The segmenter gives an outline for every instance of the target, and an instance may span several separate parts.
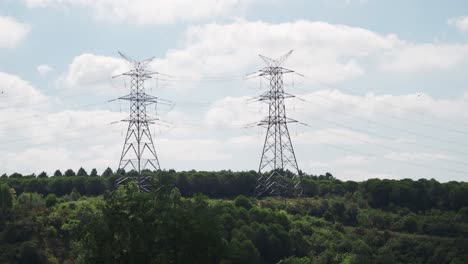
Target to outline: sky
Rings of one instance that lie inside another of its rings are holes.
[[[268,81],[260,78],[244,78],[248,74],[262,69],[265,65],[258,55],[276,58],[294,49],[284,66],[300,74],[284,75],[285,91],[298,97],[286,101],[288,116],[306,124],[290,123],[289,128],[300,170],[312,174],[331,173],[339,179],[360,181],[372,178],[404,179],[432,178],[443,181],[468,181],[468,2],[461,0],[444,1],[400,0],[198,0],[0,0],[0,174],[53,172],[57,169],[97,168],[101,173],[107,166],[117,170],[127,125],[115,122],[128,116],[128,103],[110,100],[129,93],[129,79],[112,77],[128,70],[128,64],[119,57],[118,50],[137,60],[156,57],[150,69],[171,76],[146,82],[147,93],[175,102],[172,107],[151,108],[150,112],[166,122],[151,127],[162,169],[191,170],[258,170],[265,133],[264,127],[245,128],[247,124],[260,120],[267,114],[267,105],[250,100],[268,90]]]

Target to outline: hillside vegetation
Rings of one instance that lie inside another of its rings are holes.
[[[339,181],[330,174],[319,176],[304,176],[302,198],[265,197],[260,199],[249,198],[255,187],[256,172],[216,172],[177,171],[145,172],[158,178],[157,184],[161,187],[157,194],[139,193],[133,183],[112,193],[116,176],[109,168],[99,177],[94,169],[90,174],[81,169],[76,173],[70,170],[49,177],[45,174],[26,176],[18,174],[0,177],[0,263],[269,263],[468,263],[468,184],[463,182],[440,183],[434,180],[383,180],[373,179],[362,182]]]

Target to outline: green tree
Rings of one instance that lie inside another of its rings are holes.
[[[11,178],[21,178],[24,176],[22,174],[18,173],[14,173],[9,176]]]
[[[94,177],[87,181],[85,187],[87,196],[88,195],[95,196],[100,195],[104,193],[106,187],[105,186],[102,182],[100,178]]]
[[[214,210],[208,205],[206,198],[198,196],[179,205],[175,206],[170,199],[170,193],[158,193],[158,200],[148,194],[138,192],[134,184],[130,183],[128,187],[122,187],[112,195],[106,197],[106,203],[101,209],[102,214],[88,211],[76,229],[79,239],[76,252],[76,263],[219,263],[223,255],[225,245],[222,240],[222,227]]]
[[[82,167],[81,166],[76,175],[77,176],[82,176],[80,177],[84,176],[88,176],[88,174],[84,168]]]
[[[78,192],[76,188],[73,188],[70,194],[70,199],[73,201],[77,201],[81,198],[81,194]]]
[[[240,242],[236,239],[232,239],[229,244],[227,251],[227,257],[220,263],[225,264],[254,264],[261,263],[260,253],[258,251],[250,240],[245,240]]]
[[[98,174],[96,168],[93,168],[90,174],[91,177],[95,177],[99,175]]]
[[[0,187],[0,209],[2,213],[5,213],[11,209],[12,209],[13,205],[13,198],[9,186],[5,184],[1,184]]]
[[[22,194],[18,196],[16,206],[21,210],[24,212],[27,212],[37,208],[45,207],[45,202],[41,195],[37,193],[22,193]]]
[[[252,208],[252,203],[251,205],[250,199],[242,195],[238,195],[240,196],[237,196],[234,202],[235,206],[238,207],[242,207],[248,210]]]
[[[75,172],[71,169],[67,169],[64,174],[64,176],[69,177],[76,176]]]
[[[53,194],[48,194],[45,199],[46,206],[48,207],[52,207],[57,203],[57,199],[56,195],[52,193]]]
[[[22,243],[19,250],[18,259],[19,263],[23,264],[28,264],[35,263],[39,264],[43,263],[47,263],[46,257],[42,254],[38,248],[37,243],[32,241]]]
[[[56,170],[54,173],[54,175],[55,177],[62,176],[62,172],[60,170]]]
[[[418,229],[418,223],[415,216],[411,214],[409,215],[404,217],[402,223],[402,229],[407,232],[412,233],[416,232]]]
[[[41,178],[48,178],[48,177],[47,173],[43,171],[44,172],[42,172],[36,177]]]
[[[102,174],[101,176],[104,177],[108,177],[113,175],[113,173],[112,169],[108,167]]]

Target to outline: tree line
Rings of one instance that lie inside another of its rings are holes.
[[[404,207],[414,211],[423,211],[435,208],[457,210],[468,206],[468,182],[453,182],[441,183],[433,179],[428,179],[413,180],[409,179],[397,180],[389,180],[371,179],[362,182],[348,181],[342,181],[334,178],[332,174],[328,173],[324,175],[304,175],[302,179],[303,197],[323,197],[328,195],[343,196],[347,194],[356,194],[364,200],[373,208],[387,209],[394,207]],[[58,170],[50,177],[44,172],[38,175],[23,175],[16,173],[9,176],[5,175],[0,177],[0,183],[4,183],[14,189],[17,194],[24,192],[37,193],[44,195],[53,194],[59,197],[70,194],[75,189],[80,195],[91,196],[101,195],[106,191],[113,191],[115,187],[115,179],[126,172],[113,172],[109,167],[100,176],[94,168],[89,174],[81,167],[76,173],[70,169],[66,170],[63,174]],[[170,186],[177,187],[183,197],[189,197],[199,193],[212,198],[233,198],[239,195],[250,196],[254,193],[258,173],[254,171],[235,172],[229,171],[208,172],[204,171],[186,171],[178,172],[172,170],[154,172],[146,171],[142,173],[146,176],[152,176],[159,181],[163,181]],[[131,175],[136,172],[128,172],[127,175]]]

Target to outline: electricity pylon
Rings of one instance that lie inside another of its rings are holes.
[[[128,122],[128,128],[125,139],[118,168],[118,171],[129,169],[135,171],[136,175],[130,173],[131,176],[119,176],[116,183],[117,187],[125,184],[130,180],[135,181],[140,191],[149,192],[149,178],[142,175],[142,171],[147,170],[160,170],[160,165],[153,139],[150,132],[149,125],[154,124],[160,120],[156,117],[151,117],[147,112],[147,106],[154,104],[170,104],[170,102],[151,95],[146,94],[144,84],[146,80],[154,78],[153,76],[160,73],[147,70],[148,65],[154,60],[154,57],[139,62],[132,59],[119,52],[119,54],[131,67],[130,71],[113,77],[127,76],[130,77],[130,93],[114,100],[126,100],[130,102],[130,113],[128,118],[120,121]]]
[[[285,92],[283,86],[283,74],[294,73],[294,71],[281,67],[293,51],[291,51],[277,59],[273,59],[260,55],[261,59],[268,65],[260,70],[258,76],[267,78],[269,81],[269,90],[260,96],[257,101],[269,103],[269,115],[255,125],[267,128],[262,154],[259,167],[259,175],[254,196],[274,195],[289,196],[299,195],[303,192],[300,183],[301,171],[299,170],[287,123],[296,123],[299,121],[286,117],[285,99],[295,97],[295,96]]]

